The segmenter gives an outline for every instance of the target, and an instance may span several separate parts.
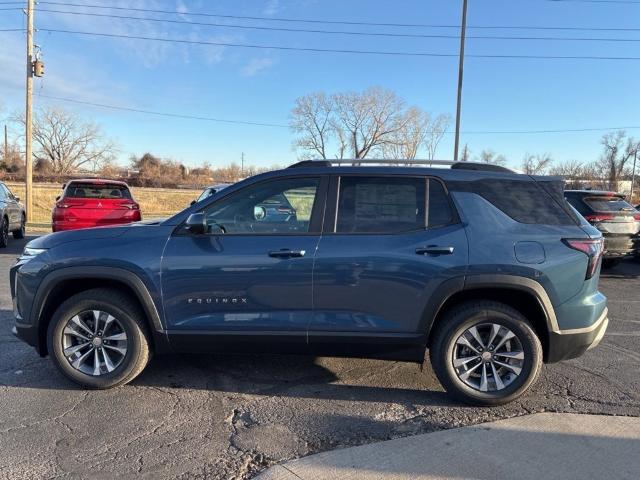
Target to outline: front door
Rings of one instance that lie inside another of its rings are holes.
[[[312,316],[312,271],[315,252],[320,237],[326,181],[319,177],[290,177],[263,181],[229,194],[204,207],[206,234],[193,234],[179,227],[166,245],[162,262],[162,285],[165,316],[172,344],[188,335],[190,341],[199,336],[202,342],[236,339],[251,338],[255,341],[282,339],[306,346],[306,329]]]

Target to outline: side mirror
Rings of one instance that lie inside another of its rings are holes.
[[[16,202],[20,202],[20,197],[16,197],[18,196],[14,197],[14,198]]]
[[[192,200],[190,203],[190,206],[193,206],[196,202],[196,200]]]
[[[187,219],[185,225],[188,231],[194,234],[204,234],[206,231],[206,223],[205,214],[201,212],[191,214]]]
[[[55,199],[56,202],[60,200],[61,196],[57,196]]]

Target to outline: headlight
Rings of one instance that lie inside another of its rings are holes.
[[[38,248],[25,247],[25,248],[21,256],[23,258],[27,258],[34,257],[46,251],[46,249]]]

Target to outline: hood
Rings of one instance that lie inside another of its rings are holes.
[[[39,237],[29,242],[27,246],[33,248],[42,248],[49,249],[68,242],[84,240],[111,238],[119,237],[128,231],[132,225],[123,225],[114,227],[102,227],[56,232]]]

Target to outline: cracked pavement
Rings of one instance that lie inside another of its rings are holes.
[[[538,382],[524,398],[499,408],[475,408],[453,403],[442,390],[429,367],[385,361],[287,356],[226,356],[205,355],[156,357],[141,376],[128,385],[108,391],[83,391],[62,377],[48,359],[40,359],[33,349],[11,335],[12,318],[7,269],[26,242],[13,240],[0,255],[0,362],[0,479],[66,478],[115,478],[248,479],[273,463],[321,451],[545,411],[640,416],[640,263],[626,262],[602,274],[601,290],[608,296],[611,322],[607,334],[600,346],[576,360],[545,366]]]

